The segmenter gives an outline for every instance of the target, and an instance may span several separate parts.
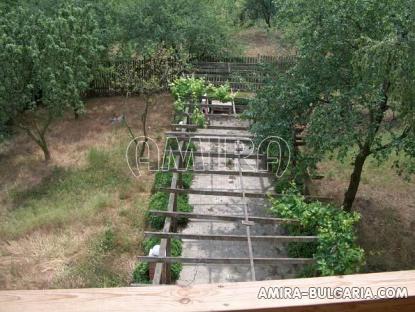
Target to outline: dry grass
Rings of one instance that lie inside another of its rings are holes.
[[[56,122],[47,138],[52,152],[52,163],[44,164],[40,150],[23,134],[17,134],[9,141],[0,146],[0,236],[0,289],[29,289],[59,287],[93,287],[127,285],[130,280],[144,230],[143,217],[154,177],[148,173],[137,179],[132,176],[124,159],[125,148],[130,139],[124,125],[111,123],[112,116],[124,114],[137,135],[142,135],[140,117],[144,104],[140,98],[132,98],[125,106],[121,97],[107,98],[96,98],[88,100],[87,113],[78,120],[69,115]],[[162,143],[164,131],[169,127],[171,118],[172,100],[168,94],[157,96],[156,105],[150,109],[148,121],[149,133],[158,143]]]
[[[415,178],[408,182],[396,174],[395,170],[391,168],[393,159],[379,166],[375,160],[369,159],[365,166],[360,186],[353,209],[361,214],[361,220],[358,227],[359,243],[366,250],[367,262],[366,270],[371,272],[378,271],[389,271],[409,269],[413,269],[415,265],[415,252],[413,245],[415,238]],[[316,192],[325,196],[334,197],[338,205],[341,205],[344,193],[347,188],[347,182],[353,169],[349,165],[340,163],[334,160],[327,160],[320,165],[320,172],[327,176],[324,180],[315,183]]]
[[[242,46],[243,51],[244,55],[254,57],[258,55],[283,56],[291,55],[296,52],[290,45],[285,42],[283,37],[281,33],[273,29],[268,31],[263,28],[248,28],[241,31],[236,35],[236,39]]]

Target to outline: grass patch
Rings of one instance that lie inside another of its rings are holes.
[[[5,221],[0,224],[0,233],[3,237],[14,238],[27,234],[31,231],[39,229],[54,229],[62,227],[66,224],[80,219],[85,220],[96,215],[102,210],[115,205],[113,192],[131,187],[132,181],[123,168],[121,149],[113,151],[106,151],[91,149],[88,154],[88,160],[85,168],[77,169],[67,169],[56,167],[49,176],[38,185],[30,189],[11,192],[13,207],[6,215]]]
[[[123,229],[119,227],[107,226],[104,230],[90,239],[88,246],[87,252],[75,263],[68,265],[64,273],[55,282],[55,286],[60,288],[63,287],[67,288],[82,287],[90,288],[101,287],[116,287],[122,285],[126,285],[129,281],[129,275],[120,265],[120,255],[126,252],[132,251],[136,249],[136,242],[127,235]]]

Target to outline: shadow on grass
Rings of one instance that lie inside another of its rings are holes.
[[[1,224],[0,233],[9,238],[14,238],[39,228],[55,228],[63,226],[68,222],[77,219],[83,219],[91,217],[99,210],[111,205],[113,198],[112,194],[122,189],[129,187],[132,182],[125,170],[125,166],[121,150],[115,150],[110,152],[91,149],[88,155],[88,162],[86,168],[74,169],[67,169],[56,167],[48,177],[43,179],[41,183],[28,190],[12,192],[13,208],[6,216],[6,220]]]
[[[415,239],[414,233],[403,221],[396,210],[386,207],[380,203],[375,203],[371,200],[357,199],[355,205],[362,216],[358,229],[359,244],[365,250],[367,263],[366,268],[367,272],[377,272],[413,269],[415,264],[415,251],[413,248],[413,243]]]

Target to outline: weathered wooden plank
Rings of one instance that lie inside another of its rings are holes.
[[[221,143],[225,144],[226,143],[231,144],[229,143],[234,143],[239,142],[244,143],[248,145],[253,145],[253,137],[249,138],[245,136],[238,136],[231,134],[229,134],[226,136],[219,135],[215,136],[209,135],[211,136],[196,135],[196,134],[193,136],[169,136],[172,138],[177,138],[178,141],[193,141],[204,142]]]
[[[187,194],[207,195],[218,196],[229,196],[242,197],[244,193],[236,191],[211,190],[189,189],[181,189],[163,188],[159,188],[159,192],[160,191],[168,193]],[[262,193],[254,192],[245,192],[245,196],[248,198],[266,198],[269,196],[275,197],[290,196],[286,194],[282,194],[273,192]],[[332,200],[332,198],[319,196],[306,195],[303,197],[307,200],[317,200],[325,202]]]
[[[210,113],[205,115],[208,116],[210,118],[214,117],[215,118],[223,118],[236,117],[234,116],[238,117],[237,115],[233,114],[212,114]]]
[[[237,149],[238,153],[238,157],[237,162],[239,174],[240,182],[240,186],[242,193],[242,199],[244,210],[244,214],[245,218],[244,223],[246,231],[247,240],[249,257],[250,263],[251,279],[252,281],[256,281],[256,275],[254,259],[252,243],[251,231],[251,227],[247,225],[250,223],[248,209],[248,205],[246,199],[246,195],[244,185],[244,181],[242,173],[241,159],[241,155],[240,154],[242,150],[238,143]]]
[[[182,217],[194,219],[209,220],[229,221],[230,222],[241,221],[245,220],[245,216],[228,215],[208,214],[188,213],[184,212],[180,212],[158,211],[151,210],[148,212],[155,215],[164,216],[168,216],[174,218],[182,218]],[[256,223],[274,224],[287,223],[297,223],[300,221],[293,219],[275,218],[267,217],[263,217],[249,216],[249,221],[252,221]]]
[[[28,311],[33,312],[90,312],[94,311],[107,312],[150,312],[154,311],[163,312],[186,312],[217,311],[286,312],[371,312],[386,311],[413,312],[415,308],[415,271],[408,271],[349,275],[342,276],[273,280],[267,280],[255,282],[208,284],[193,284],[189,286],[162,286],[118,288],[50,290],[18,290],[0,291],[1,311],[14,312]],[[312,298],[308,295],[293,299],[285,298],[265,300],[258,297],[260,289],[273,289],[277,287],[284,289],[297,289],[302,293],[309,293],[310,289],[317,287],[321,289],[369,289],[375,296],[380,289],[395,288],[407,289],[407,299],[362,298],[338,297],[333,298],[325,297]]]
[[[187,129],[194,130],[198,129],[198,126],[194,124],[171,124],[171,128],[174,129]]]
[[[171,233],[161,232],[144,232],[144,235],[153,237],[162,238],[176,238],[181,239],[204,240],[208,240],[231,241],[247,241],[247,235],[240,235],[218,234],[197,234]],[[292,242],[314,242],[319,238],[316,236],[288,236],[278,235],[251,235],[251,240],[264,241]]]
[[[234,153],[221,153],[206,151],[208,152],[194,152],[188,151],[186,155],[186,151],[182,151],[178,150],[176,151],[171,151],[173,155],[177,155],[188,156],[192,155],[196,157],[208,157],[223,158],[234,159],[238,158],[238,155]],[[263,159],[264,155],[262,154],[257,154],[253,152],[253,153],[248,154],[246,153],[240,155],[244,159]],[[170,150],[166,152],[170,153]]]
[[[231,104],[196,104],[188,103],[183,105],[186,107],[198,107],[217,108],[222,108],[229,109],[233,107],[233,105]],[[240,110],[244,110],[248,108],[248,106],[247,105],[239,104],[235,104],[234,107]]]
[[[166,172],[190,172],[194,174],[201,174],[212,175],[210,174],[217,175],[227,175],[232,176],[239,175],[239,171],[223,170],[199,170],[193,169],[185,170],[175,169],[171,168]],[[265,171],[243,171],[242,174],[243,176],[252,177],[262,177],[275,178],[275,174]]]
[[[215,196],[229,196],[242,197],[244,193],[237,191],[232,191],[214,190],[188,189],[166,188],[161,188],[158,190],[164,192],[168,193],[185,194],[210,195]],[[256,193],[253,192],[249,193],[245,193],[246,198],[265,198],[269,196],[267,195],[272,195],[274,196],[279,195],[272,192],[268,193],[269,194],[263,193]]]
[[[217,126],[210,125],[206,126],[206,129],[219,130],[230,130],[241,131],[245,131],[249,130],[249,127],[245,127],[241,126],[242,127],[236,126]],[[189,129],[194,130],[198,129],[198,126],[193,124],[173,124],[171,125],[172,129]]]
[[[219,138],[232,139],[238,139],[242,140],[251,141],[254,137],[254,135],[250,134],[234,134],[212,133],[203,133],[185,132],[171,131],[164,134],[168,137],[187,138],[210,138],[215,139]]]
[[[239,126],[219,126],[209,125],[208,124],[207,129],[218,130],[227,130],[244,131],[248,131],[249,129],[249,127]]]
[[[152,282],[154,285],[158,285],[162,282],[163,272],[164,276],[165,282],[170,283],[170,266],[166,265],[163,263],[156,263],[155,271]],[[160,243],[160,255],[170,256],[170,243],[171,243],[169,239],[162,239]],[[170,193],[168,202],[167,211],[174,212],[177,206],[177,197],[175,193]],[[170,232],[174,228],[175,220],[169,217],[165,217],[165,222],[163,228],[163,232]],[[171,184],[171,188],[177,188],[180,175],[179,171],[178,173],[173,173]],[[180,157],[175,157],[175,166],[180,168],[181,162]],[[179,150],[183,150],[184,142],[179,142]],[[184,123],[188,120],[186,117],[182,119]],[[185,112],[188,113],[188,108],[186,108]],[[182,129],[181,131],[186,131],[186,129]]]
[[[162,261],[166,263],[172,263],[195,264],[221,264],[250,265],[250,258],[206,258],[184,257],[160,257],[140,256],[137,258],[141,261],[152,263]],[[255,264],[274,265],[281,263],[290,264],[311,264],[315,262],[315,260],[311,258],[262,258],[256,257],[252,259],[254,260]]]

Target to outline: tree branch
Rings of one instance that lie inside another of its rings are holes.
[[[407,137],[410,132],[411,128],[410,127],[406,127],[401,134],[401,135],[396,138],[390,142],[381,146],[377,147],[379,148],[373,149],[372,148],[371,153],[376,153],[389,148],[393,146],[396,142],[403,139]]]

